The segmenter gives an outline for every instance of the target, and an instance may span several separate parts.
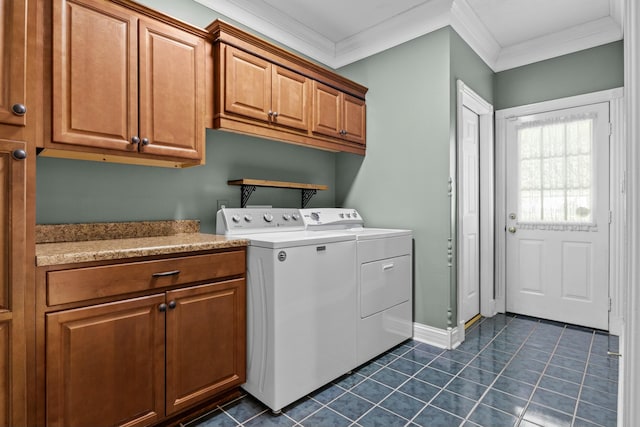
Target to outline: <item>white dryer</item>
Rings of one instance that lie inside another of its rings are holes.
[[[217,212],[217,233],[249,240],[247,256],[247,380],[243,388],[276,412],[356,367],[356,321],[353,314],[356,306],[356,236],[332,231],[320,233],[306,231],[298,209],[245,208],[241,209],[223,209]]]
[[[360,214],[355,209],[333,208],[300,209],[306,229],[311,232],[339,232],[357,237],[356,275],[357,279],[356,346],[356,360],[359,365],[388,350],[396,345],[413,336],[413,289],[412,230],[396,229],[366,228]]]

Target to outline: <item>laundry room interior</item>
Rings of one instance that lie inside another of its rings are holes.
[[[2,43],[24,45],[24,85],[25,111],[5,96],[9,119],[0,116],[5,176],[5,296],[0,320],[13,328],[4,337],[6,382],[0,384],[6,405],[0,409],[0,424],[13,425],[366,426],[632,426],[640,422],[640,346],[636,257],[638,253],[638,138],[640,7],[630,0],[590,0],[582,9],[577,0],[543,1],[548,20],[534,6],[484,0],[377,1],[371,8],[339,17],[340,1],[313,13],[296,1],[196,0],[21,0],[2,9],[6,23],[24,22],[22,38]]]

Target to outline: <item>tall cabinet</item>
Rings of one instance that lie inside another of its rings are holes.
[[[31,172],[34,160],[26,157],[31,154],[31,144],[26,142],[32,133],[28,113],[30,92],[27,86],[27,54],[29,45],[27,17],[33,10],[33,4],[25,0],[0,0],[0,218],[0,426],[26,425],[26,345],[24,307],[25,292],[28,275],[33,273],[27,263],[31,239],[27,225],[28,215],[33,207],[27,191],[27,174]]]

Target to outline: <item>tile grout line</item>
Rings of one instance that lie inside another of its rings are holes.
[[[529,407],[533,402],[533,398],[535,394],[539,387],[539,385],[547,370],[550,365],[554,365],[550,362],[556,354],[557,349],[562,338],[568,326],[565,324],[560,335],[557,340],[552,352],[551,353],[549,359],[546,363],[545,366],[538,379],[521,415],[518,420],[519,424],[524,420],[524,415]],[[564,412],[553,408],[549,408],[549,409],[564,413]],[[574,419],[572,419],[571,424],[574,424]],[[546,405],[540,405],[546,407]],[[564,356],[558,355],[562,357]],[[586,365],[585,368],[586,371]],[[576,403],[577,406],[577,400]]]
[[[482,399],[486,396],[503,373],[516,356],[521,350],[524,346],[527,341],[538,327],[539,321],[536,324],[532,329],[522,343],[507,362],[494,379],[487,387],[484,393],[478,398],[476,403],[466,416],[464,421],[474,422],[468,418],[481,403]],[[514,426],[520,423],[526,407],[525,407],[520,415],[516,418],[516,422]],[[508,327],[508,323],[499,333],[495,335],[494,339]],[[504,413],[507,413],[497,408],[492,408]],[[512,321],[516,319],[518,317],[514,317]],[[512,379],[513,381],[517,381],[516,379]],[[499,389],[495,389],[499,391]],[[535,392],[535,386],[534,389]]]
[[[476,352],[474,357],[467,362],[462,369],[459,370],[448,382],[443,385],[440,389],[432,398],[427,405],[427,406],[441,394],[449,384],[450,384],[457,378],[465,379],[459,376],[460,372],[461,372],[467,367],[477,358],[478,358],[480,353],[486,349],[490,344],[494,342],[497,336],[504,331],[513,320],[513,318],[502,327],[498,333],[494,333],[493,338],[489,341]],[[455,416],[462,419],[461,424],[467,420],[469,414],[471,414],[477,405],[477,401],[476,403],[465,417],[461,417],[448,411],[438,407],[437,408],[445,412]],[[414,422],[415,418],[419,415],[420,412],[414,416],[409,422]],[[478,328],[485,322],[483,321],[478,324]],[[467,396],[461,396],[465,398]],[[452,351],[456,349],[450,350]],[[453,393],[457,395],[459,394]]]

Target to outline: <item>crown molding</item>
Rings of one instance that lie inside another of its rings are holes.
[[[300,23],[267,3],[248,0],[193,0],[263,35],[331,68],[336,69],[406,42],[446,26],[450,25],[493,71],[497,72],[544,60],[622,39],[622,11],[623,0],[610,0],[611,16],[518,44],[502,48],[482,23],[466,0],[430,0],[374,26],[336,43]]]
[[[501,47],[480,20],[466,0],[454,0],[450,11],[451,17],[451,24],[453,28],[462,38],[480,57],[489,67],[493,69],[498,59],[501,49]]]
[[[601,45],[622,39],[622,30],[611,17],[606,17],[561,31],[507,47],[502,49],[493,70],[497,72],[556,57]]]
[[[387,20],[382,23],[341,41],[336,44],[336,52],[333,64],[335,69],[401,44],[444,27],[450,24],[450,11],[453,0],[431,0],[406,11]]]
[[[335,59],[335,45],[332,41],[307,27],[271,6],[263,2],[253,2],[249,0],[193,0],[247,27],[253,31],[257,32],[324,64],[330,66]]]

